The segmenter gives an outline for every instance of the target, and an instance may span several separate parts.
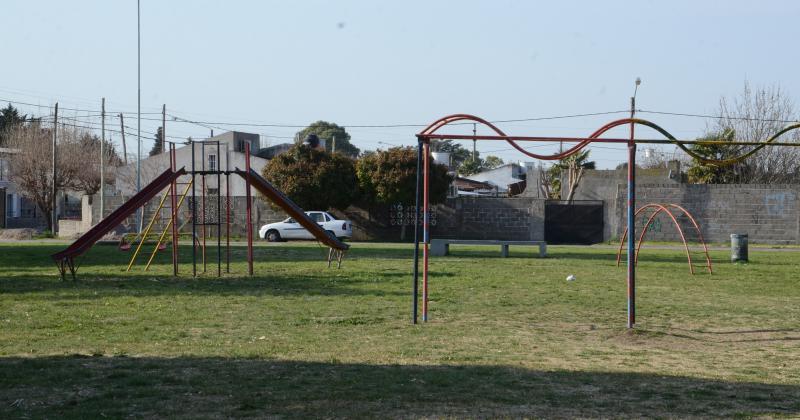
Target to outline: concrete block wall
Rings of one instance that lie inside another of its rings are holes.
[[[752,184],[730,185],[679,185],[651,184],[637,186],[637,208],[648,203],[675,203],[685,208],[695,217],[707,242],[729,242],[731,233],[745,233],[749,235],[749,242],[771,244],[796,244],[800,242],[800,210],[798,203],[798,186],[790,185],[758,185]],[[658,229],[651,229],[647,235],[647,239],[674,241],[680,240],[677,232],[668,216],[662,213],[654,220],[654,225],[658,225]],[[620,185],[618,189],[614,224],[616,228],[616,236],[620,237],[625,226],[626,214],[626,186]],[[687,234],[687,240],[696,240],[696,236],[687,217],[675,216]],[[640,216],[637,220],[637,231],[640,231],[647,217]]]
[[[476,239],[523,240],[544,240],[544,200],[533,198],[481,198],[463,197],[448,200],[445,206],[438,207],[437,223],[432,229],[431,236],[442,238]]]
[[[544,200],[535,198],[515,198],[461,197],[447,199],[445,203],[432,206],[431,229],[431,237],[436,238],[522,240],[544,240]],[[354,240],[413,241],[413,206],[406,206],[400,213],[388,206],[377,206],[368,210],[350,206],[345,212],[333,211],[334,215],[352,221],[354,226]]]

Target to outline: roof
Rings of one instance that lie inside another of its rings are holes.
[[[495,186],[487,182],[483,182],[461,177],[457,177],[452,183],[460,190],[464,191],[485,190],[494,190]]]

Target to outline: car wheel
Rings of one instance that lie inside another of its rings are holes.
[[[326,233],[328,233],[328,235],[334,238],[336,238],[336,236],[334,232],[330,230],[326,230]]]
[[[265,239],[269,242],[278,242],[282,239],[278,231],[273,229],[266,232],[265,237]]]

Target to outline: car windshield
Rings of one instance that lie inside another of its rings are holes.
[[[292,218],[290,217],[283,221],[286,223],[296,223],[296,221]]]

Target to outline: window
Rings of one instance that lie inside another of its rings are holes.
[[[314,220],[315,222],[320,223],[324,222],[324,218],[322,213],[320,213],[314,212],[316,213],[311,213],[309,214],[310,218]]]
[[[217,169],[217,156],[214,154],[209,154],[208,157],[208,170],[212,171],[216,171]]]

